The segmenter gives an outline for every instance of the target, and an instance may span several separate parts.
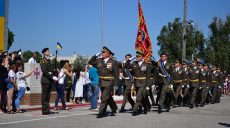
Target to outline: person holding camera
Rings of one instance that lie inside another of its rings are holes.
[[[15,100],[16,113],[20,113],[24,112],[20,110],[20,102],[21,100],[24,96],[26,90],[29,91],[29,88],[27,87],[26,78],[30,76],[31,76],[31,75],[34,71],[34,67],[31,72],[27,73],[24,73],[23,70],[23,65],[18,65],[17,68],[18,72],[16,74],[16,83],[18,88],[17,89]]]

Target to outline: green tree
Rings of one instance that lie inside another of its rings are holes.
[[[182,21],[178,18],[174,18],[176,19],[172,22],[169,22],[167,26],[165,24],[162,28],[160,34],[157,38],[158,42],[157,45],[160,46],[160,50],[158,51],[159,55],[162,51],[167,52],[170,56],[169,55],[169,60],[173,61],[173,60],[182,58],[182,40],[183,42],[182,33]],[[192,59],[192,55],[194,55],[194,57],[202,57],[204,53],[204,45],[205,41],[203,33],[191,25],[188,25],[186,31],[186,36],[183,38],[186,38],[186,58],[188,59]]]
[[[210,31],[210,35],[206,43],[207,47],[205,51],[206,52],[205,57],[207,58],[207,62],[212,63],[210,64],[215,64],[219,65],[222,69],[227,71],[230,72],[230,49],[230,16],[227,16],[225,22],[224,20],[220,18],[214,17],[212,22],[210,23],[209,27]]]
[[[24,52],[23,53],[23,62],[25,63],[29,62],[28,61],[32,56],[33,52],[29,50],[28,50]],[[37,51],[35,52],[37,55],[36,61],[39,63],[42,57],[42,55]]]
[[[75,67],[79,66],[82,66],[84,68],[87,63],[88,65],[89,58],[84,56],[78,55],[76,58],[76,59],[73,64],[73,67],[77,68]]]
[[[13,32],[8,29],[8,43],[7,47],[8,45],[7,50],[9,50],[9,49],[12,45],[14,41],[14,36],[15,36]]]

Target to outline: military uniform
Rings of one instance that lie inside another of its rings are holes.
[[[190,85],[188,84],[190,84],[189,79],[189,71],[188,73],[189,67],[185,67],[184,69],[183,67],[183,93],[182,91],[183,95],[183,106],[186,106],[188,103],[190,97],[189,94],[189,89]]]
[[[196,98],[197,93],[200,82],[200,77],[201,75],[200,68],[196,67],[198,66],[193,66],[195,67],[190,68],[188,72],[189,72],[189,79],[191,87],[191,101],[190,105],[191,104],[190,108],[193,108],[194,106],[194,105]]]
[[[125,65],[125,63],[122,63],[122,65],[121,69],[123,74],[123,79],[122,77],[123,81],[124,89],[123,97],[123,101],[122,103],[120,112],[124,112],[125,104],[126,106],[127,101],[129,101],[129,104],[130,102],[132,109],[135,103],[132,98],[131,95],[131,89],[133,82],[128,74],[129,73],[133,70],[132,69],[128,69],[124,67]]]
[[[148,85],[149,89],[147,91],[147,95],[150,96],[150,97],[152,104],[151,106],[154,106],[156,104],[154,98],[152,90],[153,90],[152,85],[156,85],[156,79],[155,72],[156,74],[156,69],[152,64],[148,64],[150,65],[151,72],[151,76],[150,81]]]
[[[133,116],[139,114],[138,111],[139,107],[143,106],[144,108],[144,113],[147,114],[147,110],[146,97],[146,93],[145,91],[146,87],[149,83],[151,75],[151,71],[148,63],[147,63],[143,61],[141,64],[137,61],[133,61],[131,65],[130,62],[128,62],[126,63],[125,68],[132,69],[132,75],[134,78],[134,85],[137,93],[136,96],[136,102],[133,109]]]
[[[200,84],[201,89],[202,87],[201,96],[201,101],[200,104],[201,102],[201,106],[202,108],[205,104],[205,101],[207,97],[209,88],[209,71],[207,70],[201,69],[201,73]]]
[[[118,85],[119,79],[119,70],[117,61],[111,58],[106,58],[108,59],[106,63],[104,58],[97,58],[97,56],[93,56],[90,60],[90,62],[94,64],[98,70],[99,78],[99,87],[100,85],[102,95],[101,96],[101,102],[99,110],[99,115],[96,117],[99,118],[104,117],[106,113],[107,105],[109,105],[110,106],[112,111],[111,115],[114,116],[114,112],[115,114],[117,109],[118,109],[116,104],[112,96],[113,88],[114,85]],[[103,47],[103,49],[109,50],[108,49],[108,48]]]
[[[184,83],[183,80],[184,80],[183,77],[183,69],[180,67],[175,67],[173,70],[172,77],[173,89],[174,87],[173,91],[174,89],[174,96],[175,100],[174,101],[174,105],[177,104],[179,95],[181,94],[182,90],[182,84]]]
[[[53,81],[53,78],[54,66],[51,61],[52,60],[45,58],[47,57],[43,57],[40,62],[41,69],[43,74],[42,75],[41,79],[42,89],[42,95],[41,99],[42,103],[42,114],[50,114],[50,98]]]
[[[158,108],[158,112],[161,113],[161,108],[166,107],[167,111],[169,111],[170,107],[170,102],[171,102],[169,98],[166,99],[167,94],[170,94],[171,92],[171,87],[170,89],[171,82],[171,78],[172,68],[171,63],[167,61],[163,62],[160,60],[156,62],[152,61],[152,63],[153,65],[158,67],[159,68],[159,72],[158,85],[160,89],[159,92],[160,90],[159,104]]]
[[[218,94],[218,87],[221,81],[221,76],[220,72],[219,72],[215,70],[216,71],[211,72],[210,75],[210,81],[212,92],[212,98],[211,103],[215,103],[218,102],[219,98],[218,100],[219,97],[217,96]]]

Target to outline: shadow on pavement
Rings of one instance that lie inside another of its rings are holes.
[[[223,123],[219,122],[218,124],[226,127],[230,127],[230,124],[226,123]]]

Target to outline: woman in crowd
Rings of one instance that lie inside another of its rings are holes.
[[[59,100],[61,99],[62,105],[62,110],[68,110],[70,109],[66,107],[65,99],[64,96],[65,84],[65,80],[66,76],[72,77],[73,73],[72,75],[72,66],[67,62],[66,62],[63,67],[60,71],[58,77],[58,83],[59,83],[56,87],[57,92],[57,96],[55,102],[55,108],[53,109],[58,110],[59,110],[58,105]]]
[[[10,114],[14,114],[13,110],[12,109],[12,104],[14,89],[17,89],[16,78],[16,73],[15,75],[16,69],[16,65],[14,64],[13,63],[10,67],[10,69],[8,73],[8,79],[9,81],[7,83],[7,113]]]
[[[83,96],[83,90],[84,80],[85,72],[83,72],[83,68],[80,66],[78,66],[76,70],[75,77],[75,78],[77,82],[76,81],[75,92],[75,103],[77,104],[81,103],[81,99]]]
[[[17,89],[15,100],[16,113],[21,113],[24,111],[20,110],[20,102],[21,100],[24,96],[26,89],[27,85],[26,80],[27,77],[31,76],[31,75],[34,71],[34,67],[31,72],[27,73],[24,73],[23,70],[23,65],[18,65],[17,68],[18,72],[16,74],[16,83],[18,88]]]
[[[94,67],[92,63],[89,63],[88,68],[89,77],[91,82],[90,85],[92,95],[91,93],[91,100],[90,98],[91,103],[91,107],[90,110],[99,110],[97,107],[98,103],[99,89],[98,84],[99,86],[99,77],[97,68]]]

